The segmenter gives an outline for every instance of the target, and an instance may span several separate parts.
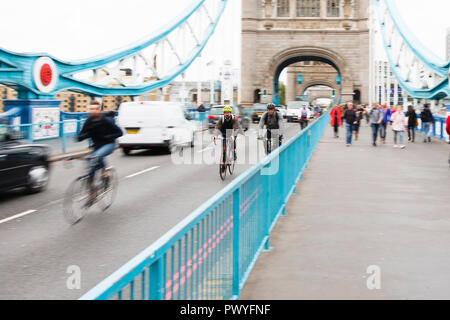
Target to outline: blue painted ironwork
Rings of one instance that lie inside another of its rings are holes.
[[[433,116],[434,120],[433,124],[430,128],[430,135],[441,140],[448,142],[450,141],[450,138],[447,133],[445,127],[446,129],[446,119],[445,117],[437,116]],[[415,128],[417,132],[422,133],[423,132],[422,123],[420,119],[420,114],[417,114],[417,117],[419,125]]]
[[[397,79],[401,87],[412,97],[422,99],[441,99],[450,95],[449,79],[450,61],[445,61],[436,56],[413,35],[403,20],[394,0],[375,0],[378,19],[384,46],[392,72]],[[411,72],[415,72],[420,75],[423,83],[427,83],[427,85],[420,87],[410,81]],[[394,36],[398,36],[400,41],[393,41]],[[428,79],[433,79],[434,83],[430,85]]]
[[[67,139],[76,136],[81,130],[84,123],[87,119],[88,115],[87,113],[72,113],[60,112],[60,121],[49,122],[13,124],[10,117],[7,115],[20,116],[20,110],[12,109],[11,110],[0,115],[0,119],[5,118],[8,120],[5,124],[0,122],[0,129],[5,127],[9,130],[13,130],[21,139],[31,143],[37,142],[45,144],[60,146],[61,150],[53,150],[55,153],[67,153]],[[37,128],[41,128],[44,126],[55,126],[58,133],[58,137],[43,138],[37,139],[34,138],[34,134]],[[206,124],[206,112],[191,112],[195,124],[199,129]],[[68,125],[74,125],[75,129],[68,130]],[[117,111],[115,111],[116,117],[117,115]],[[80,144],[84,146],[85,144]]]
[[[47,142],[51,141],[60,140],[61,146],[61,152],[66,154],[66,139],[77,134],[80,130],[82,126],[86,119],[82,120],[69,120],[53,122],[33,123],[15,125],[13,124],[4,125],[0,124],[0,127],[6,127],[7,129],[12,131],[23,139],[31,143],[38,141],[45,144]],[[34,139],[34,129],[43,127],[44,126],[56,126],[58,131],[59,137],[55,137],[47,139],[40,139],[38,140]],[[69,124],[76,124],[76,131],[72,133],[67,133],[65,128]]]
[[[97,96],[116,96],[125,95],[136,96],[165,86],[185,71],[200,54],[214,32],[226,6],[228,0],[218,0],[218,7],[216,12],[207,28],[202,33],[202,39],[196,39],[197,42],[190,53],[186,55],[185,60],[182,61],[167,74],[142,84],[122,87],[94,84],[75,78],[74,74],[82,72],[96,70],[114,62],[118,62],[124,59],[136,56],[143,50],[166,39],[176,30],[186,25],[189,18],[204,8],[206,0],[194,0],[186,10],[171,23],[163,27],[145,39],[110,53],[87,60],[78,62],[66,62],[55,58],[48,54],[19,54],[0,48],[0,82],[17,90],[20,99],[51,98],[58,92],[65,90],[70,90],[82,92]],[[57,79],[54,88],[49,92],[40,91],[33,78],[33,68],[36,61],[42,57],[50,59],[50,64],[54,64],[53,76]]]
[[[164,299],[168,300],[179,299],[197,300],[208,299],[238,299],[241,291],[260,253],[268,247],[269,235],[277,220],[284,212],[288,200],[295,191],[295,187],[327,126],[329,119],[329,112],[320,118],[232,182],[220,192],[206,202],[158,240],[80,298],[84,300],[97,299]],[[148,289],[148,294],[137,295],[134,291],[140,286]],[[146,273],[150,275],[144,284]]]

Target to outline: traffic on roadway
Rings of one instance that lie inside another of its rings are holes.
[[[268,151],[262,140],[262,127],[267,127],[263,119],[258,125],[248,122],[243,130],[241,121],[250,119],[233,114],[237,107],[220,106],[221,114],[213,130],[208,130],[208,126],[196,127],[186,118],[176,104],[164,111],[164,121],[154,102],[143,113],[131,104],[124,104],[124,111],[115,119],[102,114],[96,103],[89,107],[90,117],[77,139],[90,138],[93,147],[88,158],[70,158],[51,163],[45,146],[24,144],[9,132],[3,132],[0,150],[1,160],[28,159],[16,166],[5,167],[5,162],[1,162],[2,184],[11,177],[21,179],[21,183],[5,185],[0,197],[0,249],[2,253],[0,299],[73,299],[78,298],[174,226],[191,212],[264,157]],[[80,290],[67,289],[68,268],[77,265],[83,274]],[[286,141],[300,131],[299,124],[287,124],[281,114],[279,118],[284,128],[282,140]],[[230,153],[224,158],[223,145],[218,139],[222,133],[226,140],[228,128],[234,143],[228,145]],[[36,176],[42,184],[34,189],[30,179]],[[228,116],[237,123],[228,127]],[[224,166],[229,175],[222,178]],[[152,116],[162,120],[150,120]]]

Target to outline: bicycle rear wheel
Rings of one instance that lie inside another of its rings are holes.
[[[89,194],[90,190],[88,180],[88,176],[84,176],[76,179],[69,187],[66,192],[64,197],[63,208],[63,213],[64,217],[69,224],[74,224],[80,221],[84,216],[87,210],[87,203],[89,198]]]
[[[103,184],[100,189],[100,193],[98,203],[100,208],[104,211],[108,209],[113,203],[117,193],[118,181],[116,170],[113,168],[108,168],[104,170],[109,173],[109,178],[106,179],[102,178],[100,179]]]
[[[266,142],[266,155],[269,155],[272,151],[272,139],[270,138],[271,139],[267,139]]]

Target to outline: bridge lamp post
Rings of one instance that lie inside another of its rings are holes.
[[[213,59],[206,64],[207,67],[209,67],[210,73],[210,104],[214,104],[215,102],[215,93],[214,74],[214,65],[215,61]]]

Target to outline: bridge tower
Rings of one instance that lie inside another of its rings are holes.
[[[303,61],[321,61],[329,64],[336,69],[341,78],[340,94],[343,102],[352,101],[354,94],[358,94],[362,103],[369,103],[369,55],[370,51],[369,30],[369,0],[244,0],[242,4],[242,35],[241,102],[244,106],[253,104],[257,93],[266,89],[268,94],[267,101],[277,102],[279,98],[279,76],[283,69],[292,64]]]

